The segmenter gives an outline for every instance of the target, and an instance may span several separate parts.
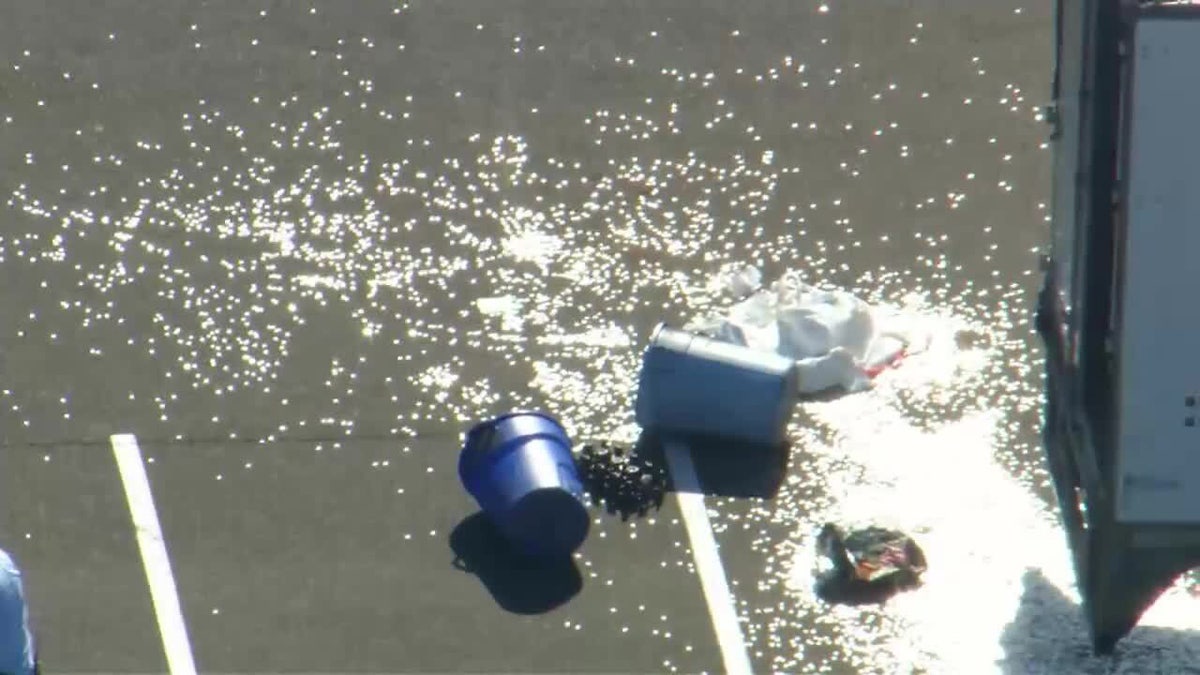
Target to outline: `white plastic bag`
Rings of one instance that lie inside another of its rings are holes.
[[[919,347],[910,329],[892,315],[879,312],[850,292],[819,289],[804,283],[798,272],[788,272],[768,287],[756,291],[762,275],[756,268],[748,267],[729,274],[726,283],[733,296],[743,298],[722,314],[703,317],[690,323],[684,328],[717,339],[787,356],[796,360],[802,394],[811,394],[838,387],[850,392],[869,388],[872,376],[896,362],[907,352]]]

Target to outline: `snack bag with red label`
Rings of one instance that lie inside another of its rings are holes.
[[[822,595],[835,599],[844,595],[855,595],[873,591],[890,592],[919,586],[921,574],[928,568],[924,553],[912,538],[901,532],[880,527],[868,527],[847,533],[831,523],[824,526],[817,537],[817,548],[830,564],[828,571],[819,575]]]

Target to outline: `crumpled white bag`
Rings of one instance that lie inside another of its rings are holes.
[[[722,314],[699,317],[686,325],[684,329],[720,340],[786,356],[795,360],[799,374],[801,394],[811,394],[839,387],[850,393],[871,387],[871,379],[884,369],[897,363],[904,355],[923,349],[928,339],[895,312],[881,311],[848,292],[824,290],[804,283],[798,272],[790,271],[766,288],[759,289],[761,274],[757,268],[749,267],[736,271],[723,282],[734,298],[743,298]]]

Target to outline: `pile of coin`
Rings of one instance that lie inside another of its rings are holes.
[[[605,441],[582,444],[576,451],[577,460],[585,486],[593,503],[606,509],[609,513],[617,514],[626,519],[633,515],[644,516],[652,509],[661,508],[667,486],[667,473],[662,462],[633,446]]]

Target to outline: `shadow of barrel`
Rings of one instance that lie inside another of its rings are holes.
[[[561,606],[577,594],[582,589],[582,577],[572,557],[541,558],[525,555],[514,549],[482,512],[478,512],[462,520],[449,535],[449,544],[455,556],[453,564],[459,569],[476,576],[503,610],[518,614],[540,614]]]

